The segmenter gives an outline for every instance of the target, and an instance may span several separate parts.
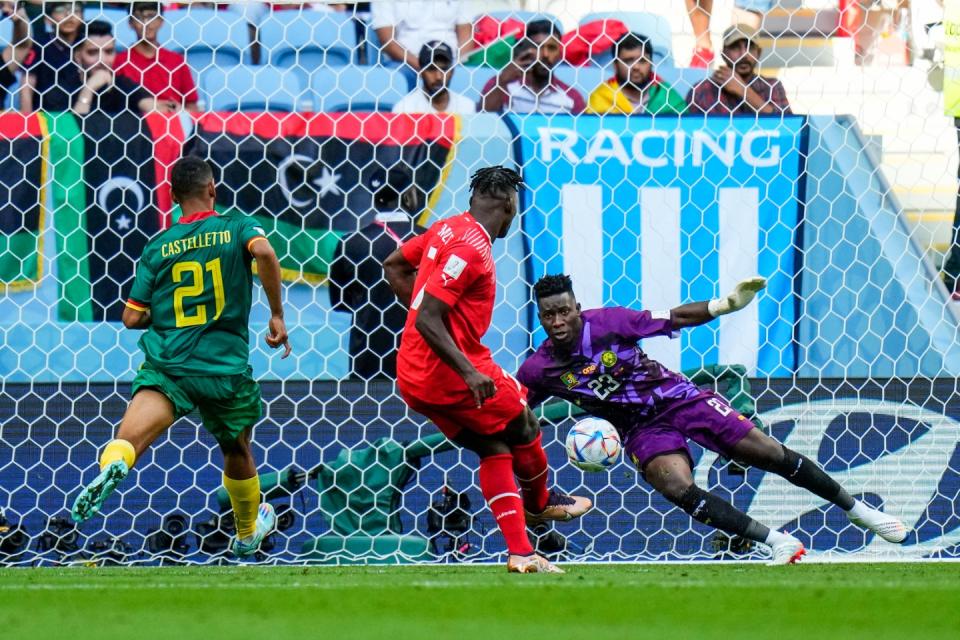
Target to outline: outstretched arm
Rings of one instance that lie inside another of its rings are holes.
[[[293,349],[288,340],[288,336],[283,316],[284,315],[281,298],[281,269],[278,258],[269,241],[265,238],[258,238],[249,245],[249,250],[256,262],[258,275],[267,297],[271,312],[271,317],[269,321],[269,333],[266,338],[267,345],[274,349],[284,346],[285,350],[282,358],[288,357]]]
[[[678,306],[671,310],[671,322],[674,329],[678,329],[702,325],[719,316],[734,312],[744,308],[753,300],[757,293],[765,287],[767,282],[765,278],[757,276],[742,281],[737,284],[733,292],[723,297],[704,302],[696,302]]]
[[[420,304],[415,326],[428,345],[440,359],[462,377],[472,393],[478,408],[482,403],[496,393],[496,387],[492,379],[478,371],[458,347],[450,334],[444,319],[451,308],[445,302],[424,291],[423,299]]]
[[[409,263],[399,248],[388,256],[383,265],[385,278],[393,290],[399,300],[404,306],[409,307],[411,301],[412,293],[417,273],[417,267]]]

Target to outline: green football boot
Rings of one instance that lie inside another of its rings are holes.
[[[276,516],[274,508],[271,504],[265,502],[260,505],[254,534],[246,539],[242,540],[238,537],[234,538],[231,547],[232,552],[239,558],[245,558],[254,554],[259,548],[263,540],[273,531],[276,526]]]
[[[74,522],[81,523],[100,511],[104,502],[129,473],[129,469],[123,460],[118,460],[113,462],[105,468],[101,472],[80,494],[76,499],[73,505],[71,515]]]

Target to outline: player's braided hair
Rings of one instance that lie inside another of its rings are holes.
[[[569,275],[560,274],[544,276],[537,281],[534,286],[534,293],[537,300],[555,295],[569,292],[573,295],[573,289],[572,280]]]
[[[471,176],[470,189],[474,194],[480,194],[495,197],[502,197],[512,192],[518,192],[524,180],[516,170],[497,165],[480,169]]]

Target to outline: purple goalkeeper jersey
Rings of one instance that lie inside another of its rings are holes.
[[[696,398],[702,391],[688,379],[667,369],[647,356],[637,343],[640,339],[657,336],[674,336],[669,312],[664,316],[618,307],[582,311],[583,328],[580,339],[569,354],[558,352],[548,338],[520,367],[516,377],[531,391],[527,401],[532,408],[552,395],[572,402],[591,414],[607,420],[624,433],[678,402]]]

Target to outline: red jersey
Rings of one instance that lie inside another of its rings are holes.
[[[479,371],[488,375],[497,370],[489,349],[480,342],[491,322],[496,290],[496,280],[491,239],[486,230],[468,213],[435,222],[427,232],[403,244],[400,250],[407,261],[418,268],[412,299],[400,345],[397,363],[397,377],[406,394],[440,404],[455,398],[462,398],[466,385],[461,377],[443,362],[425,341],[415,327],[418,310],[425,291],[451,307],[447,317],[447,327],[456,345]]]
[[[198,102],[198,93],[190,68],[182,55],[167,49],[159,48],[155,57],[149,58],[132,48],[118,54],[114,66],[115,70],[118,75],[127,77],[143,87],[158,99],[176,101],[179,105]]]

